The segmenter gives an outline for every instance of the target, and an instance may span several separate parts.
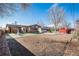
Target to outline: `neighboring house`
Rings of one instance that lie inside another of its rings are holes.
[[[6,27],[6,32],[11,33],[17,33],[17,31],[22,32],[26,32],[27,26],[19,25],[7,24]]]
[[[41,30],[41,26],[36,24],[32,25],[30,25],[29,28],[30,29],[29,32],[39,32],[39,27]]]
[[[11,33],[15,33],[20,32],[20,33],[33,32],[38,32],[38,28],[40,27],[42,27],[36,24],[28,26],[23,25],[19,25],[7,24],[6,27],[6,32]]]
[[[43,32],[48,32],[51,27],[45,27],[45,25],[42,29]]]

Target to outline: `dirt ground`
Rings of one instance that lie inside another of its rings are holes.
[[[22,37],[13,39],[14,40],[15,40],[23,46],[28,50],[34,54],[34,55],[39,56],[63,56],[63,55],[67,56],[71,56],[71,55],[75,56],[79,55],[79,45],[78,41],[72,41],[69,43],[68,43],[70,40],[72,36],[71,34],[53,34],[55,35],[51,34],[36,34],[38,35],[34,35]],[[17,46],[16,44],[15,46]],[[14,48],[13,50],[15,50]],[[24,50],[23,52],[25,52]]]

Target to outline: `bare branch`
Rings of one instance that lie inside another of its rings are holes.
[[[22,9],[26,9],[30,4],[24,3],[15,3],[17,4],[11,3],[0,3],[0,16],[2,16],[2,17],[11,15],[15,12],[16,12],[18,6],[19,9],[19,5]]]
[[[50,19],[54,25],[55,29],[57,29],[59,24],[64,22],[64,18],[65,12],[64,14],[64,9],[60,7],[56,4],[56,6],[50,8],[49,11],[49,15]]]

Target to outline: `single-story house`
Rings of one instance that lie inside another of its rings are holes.
[[[43,32],[48,32],[50,28],[51,27],[47,27],[45,25],[42,29]]]
[[[14,33],[21,32],[19,33],[31,32],[38,32],[38,28],[40,28],[42,27],[36,24],[27,26],[25,25],[19,25],[7,24],[6,27],[6,32],[10,33]]]
[[[25,31],[27,27],[25,26],[19,25],[7,24],[6,27],[6,32],[11,33],[17,33],[17,31],[22,32],[24,29]]]
[[[41,28],[41,26],[36,24],[32,25],[30,25],[30,30],[31,28],[30,32],[38,32],[39,28]]]

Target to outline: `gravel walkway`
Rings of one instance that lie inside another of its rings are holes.
[[[5,34],[4,36],[0,37],[0,56],[10,56],[11,55],[9,49],[7,42],[5,38]]]
[[[27,49],[18,42],[13,38],[11,36],[7,35],[6,37],[8,44],[10,52],[12,56],[34,56],[34,54]]]

